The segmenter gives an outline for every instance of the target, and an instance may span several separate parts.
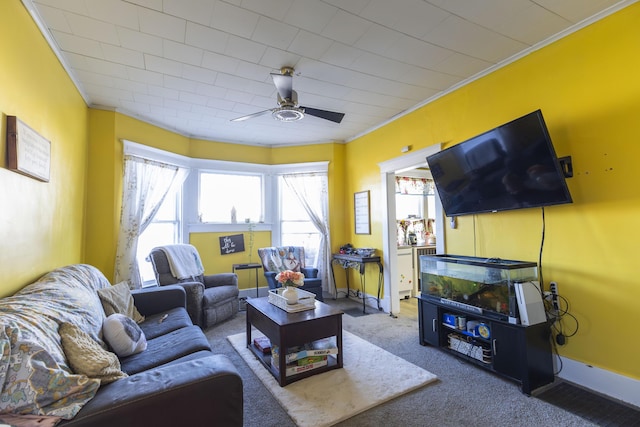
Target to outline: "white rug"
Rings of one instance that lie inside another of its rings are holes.
[[[309,377],[280,388],[276,380],[246,346],[245,332],[227,337],[230,342],[298,426],[303,427],[330,426],[398,396],[423,386],[438,379],[435,375],[348,332],[343,330],[343,368],[330,371]],[[252,337],[257,336],[254,330]]]

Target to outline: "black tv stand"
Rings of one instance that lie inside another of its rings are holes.
[[[524,394],[530,395],[533,390],[553,382],[554,377],[550,338],[550,325],[546,322],[530,326],[514,324],[452,306],[420,295],[418,299],[419,331],[421,345],[432,345],[485,369],[496,373],[519,383]],[[474,321],[484,325],[482,336],[458,328],[445,320],[445,314],[456,317],[465,316],[466,322]]]

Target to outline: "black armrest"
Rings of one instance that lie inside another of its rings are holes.
[[[150,315],[159,313],[174,308],[181,307],[186,308],[186,293],[183,287],[175,285],[169,285],[167,286],[155,287],[132,290],[131,292],[133,296],[135,306],[142,315]]]
[[[130,376],[101,387],[96,396],[84,406],[73,419],[63,422],[59,426],[122,427],[136,427],[145,426],[164,427],[208,425],[233,426],[243,427],[243,384],[237,370],[225,355],[213,355],[202,358],[164,366]]]

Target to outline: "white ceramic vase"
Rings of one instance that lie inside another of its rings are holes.
[[[287,286],[284,290],[282,294],[282,295],[286,300],[288,305],[297,304],[298,302],[298,294],[296,288],[292,286]]]

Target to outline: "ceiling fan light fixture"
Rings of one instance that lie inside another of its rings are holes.
[[[272,111],[272,117],[277,120],[285,122],[289,122],[301,120],[304,116],[304,109],[298,107],[290,106],[285,106],[273,109]]]

